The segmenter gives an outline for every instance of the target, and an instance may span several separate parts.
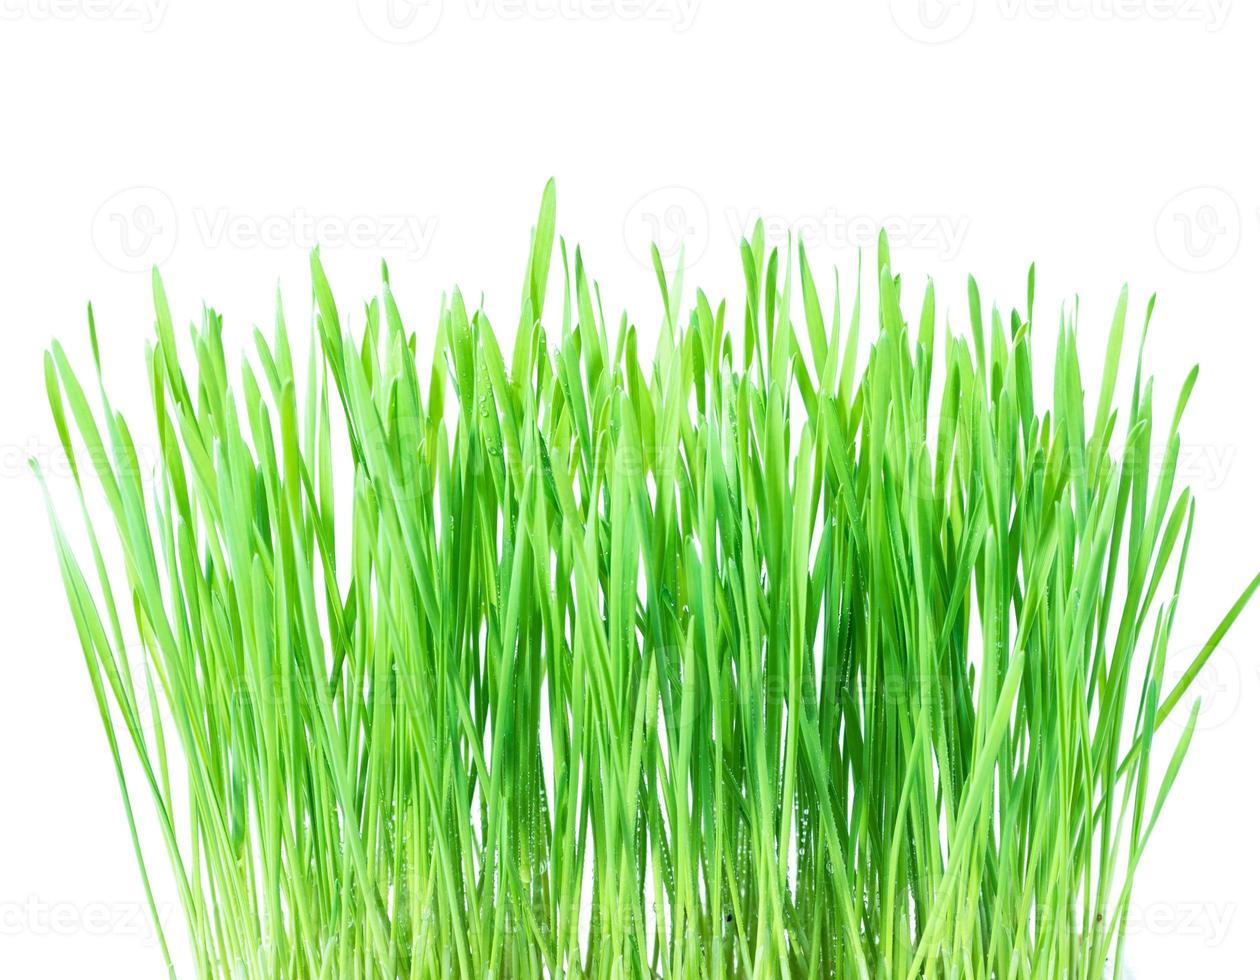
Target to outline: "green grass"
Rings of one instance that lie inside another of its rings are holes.
[[[53,523],[62,572],[140,861],[169,860],[198,977],[984,978],[1102,977],[1105,958],[1121,959],[1133,877],[1194,731],[1163,739],[1159,730],[1258,585],[1252,581],[1183,677],[1164,671],[1196,506],[1175,481],[1179,422],[1196,375],[1186,380],[1171,421],[1157,422],[1143,369],[1116,398],[1127,306],[1121,295],[1098,393],[1084,394],[1073,322],[1035,328],[1056,342],[1053,393],[1033,396],[1033,274],[1024,310],[988,318],[972,281],[967,337],[942,336],[931,286],[912,316],[881,240],[876,295],[824,301],[802,250],[767,251],[760,229],[740,250],[748,294],[736,309],[699,294],[684,316],[682,283],[653,258],[665,313],[654,354],[625,316],[609,324],[580,253],[555,248],[554,187],[549,184],[534,233],[513,346],[456,292],[444,303],[432,348],[404,328],[387,280],[351,335],[316,254],[311,257],[315,316],[308,363],[296,365],[282,313],[250,357],[231,367],[213,310],[177,354],[176,325],[155,272],[156,340],[148,353],[158,474],[146,485],[130,428],[101,391],[91,401],[57,343],[46,359],[47,390],[83,506],[84,530]],[[860,308],[878,317],[878,337],[859,367]],[[146,796],[157,810],[152,822],[132,812]],[[102,498],[109,521],[86,520]]]

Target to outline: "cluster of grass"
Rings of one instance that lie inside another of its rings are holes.
[[[283,315],[239,368],[230,368],[213,310],[191,332],[192,361],[177,353],[175,322],[155,273],[156,341],[147,353],[159,471],[145,481],[130,428],[101,390],[95,411],[59,345],[46,358],[47,389],[87,522],[83,563],[54,515],[61,569],[141,862],[162,850],[170,861],[199,977],[983,978],[1102,977],[1106,959],[1120,960],[1134,872],[1190,742],[1194,717],[1154,772],[1155,736],[1259,584],[1252,581],[1183,677],[1164,669],[1195,513],[1189,492],[1174,490],[1179,424],[1194,374],[1161,432],[1140,366],[1126,407],[1113,409],[1127,305],[1122,296],[1089,420],[1072,322],[1059,323],[1050,411],[1033,398],[1031,273],[1026,311],[986,317],[972,282],[969,338],[941,337],[931,286],[910,324],[885,242],[878,249],[878,337],[858,370],[859,295],[826,310],[804,252],[767,250],[760,230],[740,248],[748,293],[737,311],[698,295],[683,317],[681,279],[654,263],[666,314],[651,356],[624,315],[611,330],[580,254],[558,249],[564,287],[549,348],[540,319],[554,258],[554,188],[549,185],[536,229],[510,358],[487,319],[456,292],[444,301],[432,350],[404,328],[387,281],[352,338],[315,254],[310,361],[295,365]],[[113,523],[94,528],[83,484],[93,472]],[[152,796],[158,832],[144,840],[133,807],[136,792]]]

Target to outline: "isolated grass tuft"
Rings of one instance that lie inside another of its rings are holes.
[[[883,239],[878,250],[877,339],[858,367],[859,292],[824,303],[803,250],[767,250],[760,227],[740,251],[748,292],[737,310],[698,294],[684,316],[682,282],[654,259],[665,315],[650,343],[624,316],[611,329],[580,253],[559,249],[564,281],[553,283],[554,187],[549,184],[536,225],[512,348],[457,291],[443,305],[432,345],[405,330],[387,280],[352,336],[315,254],[310,358],[295,360],[283,316],[239,368],[228,364],[219,316],[207,309],[185,352],[155,272],[156,341],[148,352],[158,472],[147,482],[130,428],[100,389],[95,410],[59,344],[46,356],[47,391],[82,504],[83,531],[53,523],[60,564],[142,870],[161,853],[169,860],[198,977],[1095,978],[1121,956],[1135,870],[1192,738],[1194,714],[1156,772],[1156,734],[1259,584],[1252,581],[1184,676],[1169,676],[1165,662],[1195,517],[1190,493],[1176,490],[1177,430],[1195,375],[1186,380],[1171,421],[1157,422],[1142,367],[1114,409],[1128,302],[1121,294],[1099,389],[1087,410],[1073,322],[1058,323],[1053,392],[1033,396],[1033,274],[1024,310],[987,319],[972,281],[969,337],[942,336],[930,285],[911,321]],[[132,807],[147,795],[157,810],[151,834]]]

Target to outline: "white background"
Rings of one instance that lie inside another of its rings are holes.
[[[1260,252],[1258,5],[1226,0],[886,0],[832,3],[792,0],[447,0],[409,9],[407,0],[332,3],[163,0],[0,0],[0,669],[0,977],[161,977],[110,764],[54,563],[40,497],[25,458],[38,456],[60,494],[70,488],[45,407],[40,356],[55,335],[86,369],[85,302],[93,300],[112,392],[125,409],[144,415],[143,345],[153,326],[145,268],[159,263],[179,322],[197,318],[203,300],[226,314],[229,351],[244,351],[254,323],[269,329],[277,281],[294,324],[308,316],[307,251],[318,237],[342,307],[355,312],[375,288],[384,256],[410,325],[427,338],[442,291],[457,282],[474,298],[482,292],[500,333],[512,326],[537,198],[548,175],[559,178],[560,232],[582,244],[609,306],[652,328],[660,319],[655,283],[642,263],[653,227],[669,257],[685,242],[693,283],[739,302],[738,236],[760,214],[779,235],[790,224],[813,249],[815,268],[839,264],[848,305],[857,253],[881,222],[894,229],[895,261],[917,290],[930,270],[956,325],[965,317],[965,274],[976,273],[988,302],[1022,306],[1027,262],[1038,261],[1041,354],[1051,355],[1058,304],[1079,294],[1088,385],[1120,284],[1131,283],[1136,313],[1153,290],[1160,296],[1147,357],[1165,407],[1192,363],[1202,364],[1201,382],[1184,424],[1183,468],[1200,501],[1194,550],[1173,647],[1189,658],[1260,564],[1256,275]],[[1140,979],[1255,977],[1260,918],[1257,749],[1260,738],[1260,608],[1245,616],[1202,684],[1205,722],[1138,878],[1129,964]]]

